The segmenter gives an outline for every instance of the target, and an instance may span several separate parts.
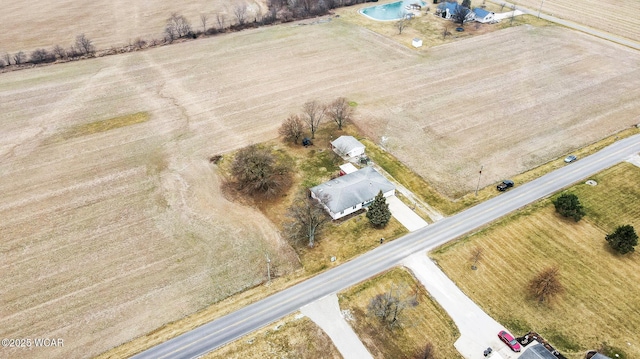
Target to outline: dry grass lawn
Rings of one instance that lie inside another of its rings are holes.
[[[396,268],[355,286],[338,295],[341,309],[350,311],[354,318],[350,323],[362,341],[374,358],[411,358],[430,341],[435,350],[434,358],[444,359],[457,358],[461,357],[453,345],[459,334],[457,328],[451,319],[437,303],[431,299],[428,293],[405,268]],[[377,295],[388,292],[392,286],[400,289],[402,293],[416,295],[417,305],[407,307],[400,315],[401,326],[390,330],[377,319],[367,315],[367,307],[371,299]]]
[[[569,189],[578,195],[587,210],[587,216],[577,224],[558,215],[549,200],[523,210],[476,234],[441,248],[431,255],[444,270],[468,295],[494,318],[518,335],[530,330],[538,331],[564,354],[571,358],[581,359],[585,350],[600,347],[603,342],[623,352],[627,358],[640,358],[640,323],[638,319],[640,303],[640,288],[637,284],[639,280],[640,255],[636,253],[626,256],[615,255],[609,248],[603,237],[617,225],[631,224],[640,229],[640,215],[637,204],[640,200],[640,168],[624,163],[593,177],[601,183],[596,187],[580,184]],[[565,293],[549,303],[540,304],[526,295],[526,283],[539,271],[550,265],[558,265]],[[470,270],[471,251],[478,246],[485,249],[477,271]]]
[[[452,196],[473,188],[480,163],[485,165],[484,185],[522,171],[629,126],[640,113],[640,56],[619,47],[559,28],[517,27],[436,48],[421,54],[380,35],[338,19],[325,24],[302,26],[293,24],[253,30],[140,52],[8,73],[0,75],[0,151],[2,238],[0,268],[12,281],[0,289],[0,331],[1,337],[54,336],[66,339],[58,357],[91,356],[181,318],[234,293],[259,284],[265,279],[263,258],[266,251],[285,273],[296,268],[297,260],[272,223],[257,210],[226,201],[220,192],[220,176],[207,158],[275,137],[281,121],[310,98],[326,101],[342,95],[358,103],[357,125],[374,141],[388,135],[390,151],[439,189]],[[50,351],[11,352],[12,357],[50,357]]]
[[[208,359],[220,358],[229,359],[260,359],[264,358],[293,359],[315,359],[319,358],[338,359],[342,357],[328,336],[312,321],[305,316],[290,315],[266,327],[237,340],[213,352],[202,357]]]
[[[578,5],[574,2],[570,0],[563,0],[543,2],[536,0],[515,0],[509,2],[527,7],[533,10],[539,10],[542,3],[542,12],[548,14],[620,36],[636,41],[640,41],[640,18],[636,15],[640,13],[640,2],[633,0],[609,0],[605,1],[589,0],[583,0]]]
[[[64,0],[52,2],[41,1],[23,2],[4,2],[0,14],[0,22],[5,30],[0,33],[0,53],[23,51],[28,54],[36,48],[51,49],[55,44],[67,48],[74,44],[76,35],[83,33],[94,42],[98,49],[107,49],[113,46],[120,46],[128,44],[138,38],[149,40],[153,38],[162,39],[166,20],[175,12],[184,15],[190,22],[194,30],[202,31],[200,13],[208,16],[207,27],[217,26],[216,15],[220,14],[224,17],[226,26],[235,22],[234,7],[238,4],[245,3],[248,7],[247,18],[253,20],[253,15],[259,9],[265,9],[265,2],[258,0],[217,0],[205,3],[196,1],[155,1],[151,2],[142,0],[126,1],[119,0],[111,1]]]

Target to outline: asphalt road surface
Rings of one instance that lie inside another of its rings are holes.
[[[385,244],[350,261],[296,285],[161,344],[137,355],[133,358],[195,358],[296,311],[301,307],[325,296],[343,290],[397,265],[406,257],[417,252],[425,252],[480,228],[520,208],[556,192],[620,162],[640,152],[640,134],[620,141],[588,157],[580,159],[555,171],[523,185],[518,185],[494,198],[393,241]]]

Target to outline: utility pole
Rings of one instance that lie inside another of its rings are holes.
[[[267,262],[268,276],[268,284],[269,286],[271,281],[270,274],[270,259],[268,253],[266,255]]]
[[[478,193],[480,182],[483,166],[482,164],[481,167],[481,168],[479,172],[479,176],[477,185],[475,193],[476,198]]]
[[[545,0],[542,0],[541,3],[538,14],[538,18],[540,18],[540,16],[541,10]]]

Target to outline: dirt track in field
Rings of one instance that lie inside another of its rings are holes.
[[[15,357],[79,357],[92,356],[264,279],[264,253],[268,250],[281,270],[291,270],[295,261],[272,225],[256,211],[225,201],[219,191],[220,178],[207,158],[274,137],[282,120],[309,99],[326,101],[342,95],[358,103],[358,125],[374,140],[387,135],[389,150],[449,195],[474,188],[478,167],[484,164],[483,184],[517,173],[637,122],[640,111],[640,56],[636,53],[565,29],[518,27],[418,53],[371,32],[337,21],[311,26],[283,25],[134,53],[0,75],[0,123],[1,223],[0,270],[11,280],[0,288],[0,337],[48,336],[65,338],[65,346],[58,351],[10,352]],[[72,127],[138,112],[149,112],[149,122],[64,140],[59,136]]]
[[[149,41],[151,38],[162,39],[166,21],[174,12],[186,16],[194,30],[202,31],[201,14],[208,15],[207,27],[218,27],[216,17],[219,13],[225,20],[225,26],[236,22],[233,10],[236,5],[243,3],[248,6],[247,21],[252,21],[259,8],[264,12],[264,2],[259,0],[216,0],[204,2],[200,1],[148,1],[138,0],[126,1],[122,0],[104,1],[72,0],[53,1],[4,2],[0,14],[0,22],[3,26],[3,30],[0,34],[0,53],[23,51],[28,54],[36,48],[52,48],[55,44],[67,48],[74,43],[76,35],[83,33],[94,42],[98,49],[107,49],[113,46],[123,46],[139,38]]]

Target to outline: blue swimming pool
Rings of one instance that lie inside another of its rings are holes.
[[[408,5],[416,2],[416,1],[410,1],[405,0],[392,3],[364,8],[365,9],[360,10],[360,13],[370,18],[375,20],[384,21],[397,20],[402,18],[408,11],[404,8]],[[425,3],[421,1],[417,1],[418,5],[419,4],[424,7]]]

